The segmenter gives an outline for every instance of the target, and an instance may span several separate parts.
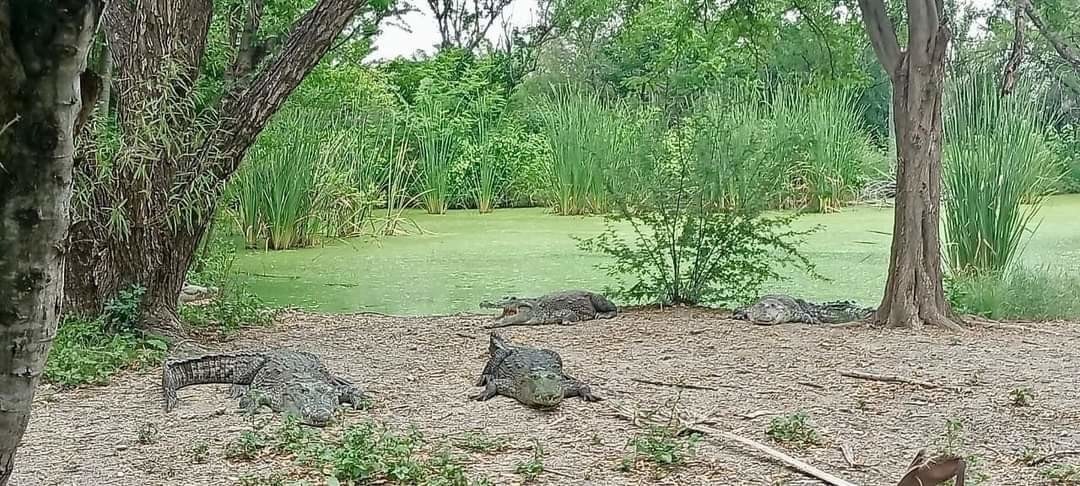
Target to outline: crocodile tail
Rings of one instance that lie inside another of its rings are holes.
[[[615,304],[601,294],[593,293],[589,293],[590,300],[595,310],[599,312],[617,312],[618,310]]]
[[[264,353],[240,353],[218,354],[166,361],[162,373],[162,387],[165,411],[173,409],[179,403],[176,394],[177,390],[191,385],[216,383],[242,385],[250,384],[255,373],[266,360]]]

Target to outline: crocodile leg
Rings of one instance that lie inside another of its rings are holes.
[[[364,406],[367,399],[366,395],[361,390],[350,384],[339,384],[337,387],[339,391],[339,403],[347,403],[351,405],[354,410],[359,410]]]
[[[244,385],[231,385],[228,390],[228,394],[229,398],[233,399],[237,399],[242,397],[247,394],[248,386]]]
[[[270,396],[260,390],[249,388],[245,394],[240,400],[240,407],[244,413],[250,416],[254,416],[262,406],[273,408],[273,402]]]
[[[617,312],[615,311],[611,311],[613,312],[597,312],[595,317],[598,319],[609,319],[613,318],[617,316]]]
[[[495,380],[489,379],[486,384],[483,390],[479,393],[470,397],[471,398],[478,401],[485,401],[490,399],[497,395],[498,388],[497,381],[500,380]]]
[[[568,398],[576,396],[587,402],[597,402],[603,399],[592,394],[590,387],[586,384],[568,375],[563,374],[565,380],[564,397]]]
[[[580,316],[575,312],[569,309],[561,309],[554,312],[553,316],[553,320],[555,320],[561,325],[569,325],[573,323],[581,320]]]

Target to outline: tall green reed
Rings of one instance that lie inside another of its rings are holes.
[[[426,94],[418,99],[413,113],[412,128],[418,154],[418,180],[423,206],[429,214],[444,214],[448,209],[452,196],[452,187],[451,172],[461,148],[460,138],[461,134],[452,122],[458,119],[460,112],[460,103],[453,109],[449,108],[450,101],[437,94]]]
[[[703,180],[703,194],[711,204],[721,209],[753,212],[764,209],[776,202],[785,189],[789,178],[787,161],[770,155],[769,144],[772,122],[765,111],[764,99],[760,91],[743,85],[707,94],[698,100],[692,122],[694,129],[693,149]]]
[[[1061,172],[1057,159],[1046,143],[1050,126],[1038,110],[1031,85],[1016,89],[1011,96],[999,97],[993,74],[975,73],[952,83],[946,93],[944,121],[943,178],[945,193],[943,213],[947,263],[955,275],[985,274],[999,275],[1010,267],[1019,254],[1024,236],[1041,206],[1043,197]]]
[[[598,94],[569,86],[553,87],[551,94],[540,103],[543,132],[552,152],[551,169],[547,183],[551,199],[557,213],[563,215],[605,212],[608,208],[609,202],[605,173],[618,170],[622,165],[613,142],[617,139],[622,123],[612,110],[605,105]]]

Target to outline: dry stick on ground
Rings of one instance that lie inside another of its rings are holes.
[[[1011,324],[1007,324],[984,319],[977,316],[964,316],[965,323],[974,324],[993,329],[1002,329],[1041,333],[1057,336],[1064,336],[1064,334],[1045,329]]]
[[[1061,451],[1053,452],[1045,455],[1028,463],[1031,466],[1037,465],[1058,457],[1069,455],[1080,455],[1080,450],[1063,450]]]
[[[951,389],[953,388],[924,381],[905,378],[897,376],[887,375],[880,375],[855,371],[840,371],[841,376],[874,381],[889,382],[909,384],[920,386],[924,388],[932,389],[941,388]]]
[[[714,387],[695,385],[676,383],[662,382],[636,378],[631,378],[631,381],[658,386],[663,386],[699,390],[717,391],[718,389]]]
[[[673,412],[667,416],[660,412],[643,416],[635,411],[631,412],[608,402],[600,402],[613,411],[615,415],[630,421],[634,426],[670,426],[674,424],[681,431],[694,431],[707,435],[718,436],[748,446],[782,462],[790,467],[835,486],[856,486],[855,484],[844,480],[823,471],[813,466],[765,445],[749,439],[727,432],[702,425],[709,417],[682,417],[673,407]]]

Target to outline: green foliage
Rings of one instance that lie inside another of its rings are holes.
[[[1018,407],[1024,407],[1031,406],[1034,398],[1031,389],[1028,387],[1021,387],[1009,391],[1009,397],[1011,405]]]
[[[374,192],[375,175],[357,169],[371,167],[366,163],[381,155],[377,149],[365,150],[367,146],[359,145],[355,137],[366,132],[362,126],[355,132],[337,134],[329,128],[339,124],[349,125],[352,120],[348,112],[335,116],[309,110],[293,110],[280,112],[267,129],[267,141],[256,145],[249,151],[246,161],[229,186],[233,210],[248,246],[253,248],[284,249],[313,245],[326,238],[353,236],[360,233],[377,196]]]
[[[967,439],[965,432],[965,424],[962,419],[950,418],[945,421],[944,432],[937,438],[934,455],[951,455],[963,457],[967,465],[967,481],[973,484],[981,484],[989,479],[988,474],[981,470],[981,460],[976,454],[963,455],[962,450],[966,448]]]
[[[527,483],[536,480],[545,471],[544,458],[544,452],[540,442],[534,439],[533,450],[533,454],[530,459],[516,464],[514,469],[515,473],[522,476]]]
[[[106,304],[106,313],[93,319],[71,316],[66,317],[60,325],[51,347],[44,372],[45,379],[63,386],[96,385],[107,384],[111,376],[124,369],[137,369],[157,364],[163,359],[167,345],[163,340],[144,337],[134,328],[143,290],[136,287],[121,291],[117,297]]]
[[[245,282],[235,275],[236,250],[227,228],[218,227],[206,233],[203,245],[189,273],[186,281],[217,290],[208,302],[185,304],[181,304],[179,311],[180,317],[188,324],[201,329],[212,329],[226,336],[245,327],[271,324],[275,311],[249,290]]]
[[[635,463],[643,459],[661,467],[669,468],[681,466],[694,454],[694,448],[700,440],[699,434],[693,434],[688,437],[681,437],[677,435],[675,430],[667,427],[652,427],[646,432],[631,439],[630,443],[633,447],[633,453],[623,459],[622,468],[629,471]]]
[[[813,265],[796,250],[800,238],[809,232],[785,229],[794,216],[762,217],[751,212],[715,206],[705,197],[707,184],[693,153],[693,133],[689,126],[671,131],[664,152],[660,157],[646,157],[632,170],[622,172],[622,177],[628,177],[619,196],[619,209],[606,217],[606,230],[599,235],[579,242],[583,249],[608,255],[614,260],[598,266],[622,282],[616,293],[629,300],[673,304],[692,304],[707,303],[729,305],[740,303],[754,297],[764,282],[779,278],[776,267],[792,264],[813,271]],[[633,240],[627,241],[616,224],[628,224],[633,230]]]
[[[1055,464],[1044,467],[1040,470],[1039,474],[1053,485],[1076,485],[1080,484],[1080,466],[1071,464]]]
[[[269,445],[269,439],[257,430],[246,430],[236,440],[231,442],[226,446],[225,455],[229,460],[240,461],[250,461],[257,457],[259,453]]]
[[[950,84],[944,118],[943,183],[946,194],[943,205],[944,231],[947,261],[954,274],[1003,273],[1020,253],[1022,241],[1041,205],[1042,199],[1061,172],[1055,155],[1047,148],[1048,124],[1036,110],[1034,101],[1024,97],[1029,88],[1021,85],[1014,96],[1000,97],[997,93],[996,81],[991,73],[974,73],[970,78]]]
[[[502,437],[493,436],[480,432],[469,432],[462,437],[454,441],[454,445],[462,449],[475,452],[482,452],[489,453],[501,451],[507,447],[507,440]]]
[[[1015,319],[1038,320],[1071,319],[1080,318],[1080,277],[1060,270],[1046,267],[1038,268],[1016,266],[1002,275],[976,275],[953,277],[947,280],[947,296],[953,308],[959,312],[978,315],[994,319]]]
[[[616,112],[607,107],[597,94],[584,91],[575,86],[568,85],[557,88],[550,97],[543,99],[539,108],[542,119],[542,130],[552,154],[551,169],[545,183],[556,212],[563,215],[591,213],[602,213],[608,210],[605,173],[623,170],[617,158],[619,142],[620,122]]]
[[[792,415],[774,417],[766,429],[766,435],[777,442],[801,448],[821,445],[821,441],[816,430],[810,422],[808,416],[803,412],[799,412]]]
[[[437,486],[465,486],[487,484],[484,480],[469,480],[460,460],[441,450],[432,451],[419,432],[397,433],[381,423],[366,421],[348,427],[337,440],[325,440],[318,429],[301,425],[294,419],[288,418],[273,437],[264,437],[257,430],[241,436],[233,450],[244,456],[254,455],[270,444],[276,451],[292,454],[300,464],[330,474],[329,482],[335,484],[339,481],[354,484],[390,483],[395,484],[421,484]]]

